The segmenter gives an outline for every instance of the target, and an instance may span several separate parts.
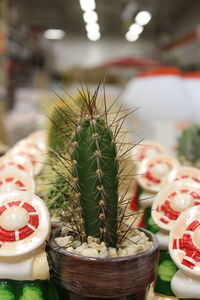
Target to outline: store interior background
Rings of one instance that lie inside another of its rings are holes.
[[[168,136],[168,142],[172,148],[171,136],[176,137],[180,132],[174,133],[174,128],[180,130],[189,123],[200,123],[200,72],[200,0],[192,0],[77,0],[0,0],[0,111],[1,115],[0,126],[0,141],[8,145],[12,145],[20,139],[24,137],[34,130],[45,127],[49,108],[59,95],[67,99],[64,88],[73,96],[80,86],[80,82],[93,88],[102,80],[106,82],[107,98],[114,99],[120,95],[120,100],[125,107],[140,107],[139,111],[130,117],[128,127],[137,137],[154,138],[162,142],[163,132]],[[145,19],[136,21],[139,13],[144,11],[149,13],[149,21],[143,26],[131,26],[142,22],[146,23]]]

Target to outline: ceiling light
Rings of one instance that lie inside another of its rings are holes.
[[[83,14],[83,18],[86,23],[92,23],[97,22],[98,18],[97,13],[93,11],[88,11]]]
[[[137,40],[139,37],[139,35],[136,35],[129,31],[130,32],[127,32],[125,36],[126,38],[129,42],[133,42]]]
[[[62,30],[58,29],[49,29],[44,32],[44,37],[47,39],[51,39],[58,40],[64,38],[65,34],[66,33]]]
[[[81,8],[83,11],[90,11],[95,9],[96,5],[95,6],[95,1],[93,0],[79,0]]]
[[[86,24],[86,28],[87,32],[99,31],[100,29],[99,23],[98,25],[95,21],[94,23],[90,23]]]
[[[151,19],[151,13],[147,11],[142,11],[138,13],[135,18],[136,23],[140,25],[146,25]]]
[[[143,30],[143,26],[135,23],[136,24],[131,25],[129,29],[129,31],[134,33],[135,35],[139,35]]]
[[[95,41],[99,40],[101,36],[99,31],[95,31],[97,32],[93,32],[89,33],[91,32],[87,33],[88,40],[89,38],[91,41]]]

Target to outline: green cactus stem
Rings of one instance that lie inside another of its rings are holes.
[[[185,163],[183,162],[189,163],[192,165],[199,165],[200,163],[200,126],[196,125],[192,125],[184,130],[178,141],[178,154],[183,163]]]
[[[66,99],[60,99],[56,101],[51,110],[49,116],[50,121],[48,127],[48,133],[47,144],[50,151],[50,156],[57,157],[52,153],[57,152],[62,153],[66,153],[66,142],[70,140],[73,131],[76,124],[75,123],[77,118],[77,114],[79,114],[84,106],[84,102],[81,97],[76,95],[73,99],[69,97]]]
[[[95,117],[91,114],[89,118],[83,119],[77,129],[73,141],[73,149],[71,154],[71,158],[73,162],[73,172],[76,189],[80,197],[80,203],[82,210],[82,214],[84,221],[84,225],[86,236],[90,236],[97,237],[106,242],[108,246],[116,247],[117,241],[118,188],[118,166],[116,145],[113,141],[113,134],[102,117]]]

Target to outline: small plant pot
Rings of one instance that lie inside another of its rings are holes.
[[[96,258],[76,255],[65,251],[63,249],[59,248],[55,241],[55,237],[60,236],[60,232],[57,228],[53,233],[53,234],[47,247],[47,252],[52,274],[52,277],[61,288],[64,288],[71,292],[88,297],[109,298],[118,297],[135,294],[135,299],[142,300],[141,296],[138,299],[137,295],[143,295],[145,294],[145,290],[153,280],[157,263],[158,242],[155,236],[146,230],[140,229],[141,231],[145,232],[153,244],[151,248],[143,253],[137,255],[115,258]]]

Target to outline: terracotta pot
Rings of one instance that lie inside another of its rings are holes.
[[[152,248],[143,253],[137,255],[115,258],[95,258],[76,255],[65,251],[63,249],[59,248],[54,239],[56,237],[61,233],[56,229],[47,247],[47,251],[53,279],[57,282],[57,284],[71,292],[83,295],[88,297],[111,298],[134,294],[136,299],[142,300],[141,296],[138,299],[137,294],[142,296],[149,284],[153,281],[154,277],[155,268],[157,264],[158,242],[155,236],[146,230],[140,229],[141,231],[145,232],[153,243]]]

